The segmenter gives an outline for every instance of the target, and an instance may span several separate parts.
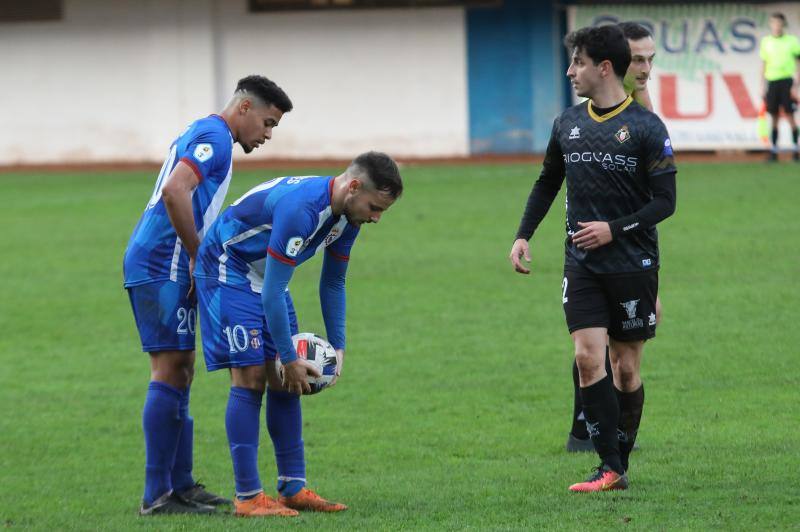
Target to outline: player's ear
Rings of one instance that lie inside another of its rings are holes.
[[[601,73],[603,76],[607,76],[611,74],[613,74],[613,67],[610,60],[603,60],[600,64],[601,69]]]
[[[240,103],[239,106],[240,113],[245,114],[252,108],[252,101],[248,98],[243,98]]]
[[[350,180],[348,184],[348,191],[352,194],[354,194],[358,192],[362,187],[363,186],[360,180],[355,178]]]

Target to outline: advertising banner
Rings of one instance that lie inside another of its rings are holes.
[[[769,34],[768,18],[772,12],[783,12],[788,22],[787,33],[800,35],[800,4],[784,2],[763,4],[590,5],[571,6],[568,11],[568,26],[570,31],[584,26],[633,21],[643,24],[653,32],[656,45],[656,56],[649,86],[655,112],[662,118],[669,129],[673,144],[677,149],[692,150],[719,149],[757,149],[765,147],[765,140],[759,134],[758,122],[760,110],[763,118],[762,63],[759,52],[761,38]],[[786,147],[790,145],[790,133],[786,121],[782,120],[779,145]]]

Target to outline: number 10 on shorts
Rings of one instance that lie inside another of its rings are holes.
[[[248,348],[248,338],[246,329],[241,325],[236,325],[233,327],[227,326],[222,329],[227,338],[230,353],[245,352]]]

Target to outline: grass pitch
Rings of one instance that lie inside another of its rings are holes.
[[[633,454],[630,490],[589,496],[569,494],[566,486],[585,477],[597,458],[563,452],[571,410],[571,346],[561,310],[563,199],[558,199],[532,243],[533,275],[516,275],[506,259],[523,206],[538,169],[527,166],[405,167],[406,193],[377,226],[366,227],[354,248],[348,278],[348,355],[338,388],[303,401],[309,484],[323,495],[351,505],[342,515],[303,515],[297,519],[241,520],[229,516],[140,518],[136,514],[144,480],[141,410],[148,380],[148,357],[141,353],[127,297],[121,285],[121,261],[126,242],[152,190],[155,173],[2,174],[0,338],[0,525],[10,529],[245,529],[309,527],[328,529],[609,529],[788,529],[800,524],[800,507],[797,416],[800,274],[797,198],[800,194],[798,165],[684,164],[680,166],[678,212],[661,226],[663,324],[646,349],[643,370],[647,396],[638,452]],[[195,474],[212,490],[231,495],[234,483],[223,425],[229,378],[224,372],[206,373],[199,353],[191,407],[195,422]],[[324,332],[316,292],[319,259],[299,269],[291,285],[303,330]],[[287,172],[237,172],[227,203],[258,182]],[[272,492],[275,474],[269,437],[262,425],[261,471],[265,489]],[[309,169],[288,174],[329,173],[337,169]]]

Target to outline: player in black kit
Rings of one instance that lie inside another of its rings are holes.
[[[574,343],[583,408],[592,442],[602,461],[588,481],[570,485],[570,491],[587,492],[628,488],[628,459],[636,437],[645,397],[639,373],[644,341],[655,336],[659,257],[656,224],[671,215],[675,208],[675,169],[671,144],[665,126],[657,116],[632,100],[625,92],[622,81],[631,60],[630,47],[621,30],[614,25],[580,29],[564,39],[573,59],[566,73],[578,95],[590,99],[565,111],[555,120],[540,176],[533,186],[509,257],[518,273],[531,273],[521,260],[531,261],[528,243],[567,178],[565,263],[562,296],[567,324]],[[614,383],[604,366],[607,337],[614,371]]]

